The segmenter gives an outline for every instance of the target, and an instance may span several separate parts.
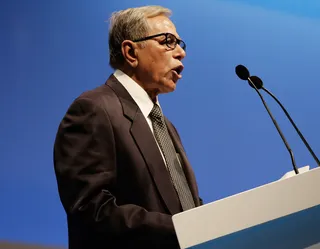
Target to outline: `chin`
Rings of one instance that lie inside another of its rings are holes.
[[[176,87],[176,85],[175,84],[171,84],[167,86],[165,90],[166,94],[167,93],[175,91]]]
[[[177,83],[178,82],[174,82],[172,79],[168,84],[168,88],[170,88],[172,92],[173,91],[176,89]]]
[[[176,83],[173,81],[172,80],[164,82],[160,85],[162,85],[161,88],[159,86],[158,90],[159,88],[159,93],[169,93],[175,91],[176,87]]]

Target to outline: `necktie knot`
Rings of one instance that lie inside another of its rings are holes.
[[[160,120],[162,119],[162,112],[160,108],[157,104],[154,104],[154,105],[149,115],[151,119],[155,119]]]

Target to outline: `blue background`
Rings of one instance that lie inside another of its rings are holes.
[[[67,245],[67,230],[64,212],[60,203],[53,168],[53,143],[58,125],[70,103],[82,92],[104,83],[112,71],[108,64],[108,18],[113,11],[129,7],[151,4],[160,4],[172,9],[174,21],[181,37],[186,41],[188,48],[183,77],[174,93],[161,96],[160,101],[165,113],[178,128],[198,180],[201,195],[206,203],[274,181],[292,169],[289,155],[255,91],[245,82],[238,79],[234,72],[235,65],[245,64],[252,74],[260,76],[269,90],[279,97],[316,153],[320,151],[319,131],[320,125],[318,95],[320,88],[318,76],[320,61],[320,2],[308,0],[255,0],[222,1],[208,0],[151,0],[121,1],[107,0],[83,1],[61,0],[50,1],[36,0],[2,0],[0,4],[0,77],[1,87],[0,110],[1,117],[0,128],[0,239],[48,245]],[[294,152],[298,166],[310,165],[313,169],[316,164],[282,112],[272,99],[264,94],[266,99]]]

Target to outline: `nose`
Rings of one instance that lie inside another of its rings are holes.
[[[177,44],[175,49],[174,52],[174,58],[175,58],[181,61],[186,55],[186,51],[183,49],[182,48],[179,44]]]

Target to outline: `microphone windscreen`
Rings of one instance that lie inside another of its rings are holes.
[[[253,83],[257,89],[261,89],[263,85],[263,83],[261,79],[257,76],[251,76],[250,78]],[[253,87],[250,81],[249,84],[252,88]]]
[[[239,66],[236,66],[235,71],[238,77],[243,80],[247,80],[250,75],[249,71],[248,70],[245,66],[241,65],[237,65]]]

